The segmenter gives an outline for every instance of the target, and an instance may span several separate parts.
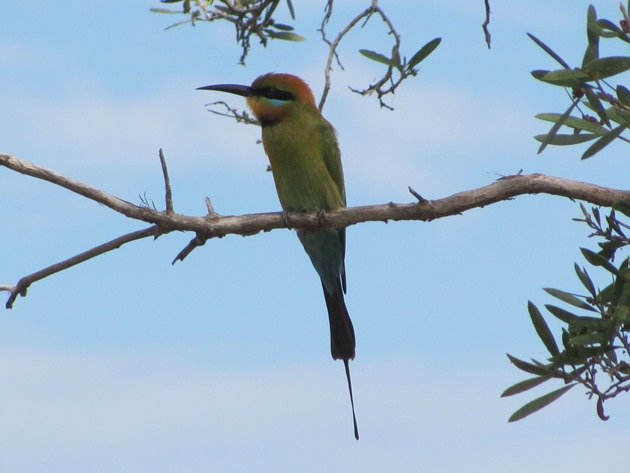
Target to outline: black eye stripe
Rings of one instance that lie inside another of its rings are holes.
[[[294,94],[290,92],[285,90],[281,90],[274,87],[264,87],[266,88],[259,89],[255,91],[257,95],[270,99],[274,100],[291,101],[295,100]]]

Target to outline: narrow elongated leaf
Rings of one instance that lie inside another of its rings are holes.
[[[606,37],[611,37],[624,35],[624,32],[615,24],[609,20],[605,19],[598,19],[597,22],[597,26],[605,30],[610,30],[611,34],[609,35],[605,35],[600,32],[599,34]]]
[[[154,13],[167,14],[181,14],[181,11],[175,10],[171,10],[163,8],[150,8],[149,11]]]
[[[630,57],[618,56],[616,57],[611,57],[601,58],[590,62],[582,67],[583,69],[593,75],[597,79],[602,79],[619,74],[628,70],[630,70]]]
[[[528,310],[535,329],[541,340],[549,352],[552,356],[560,353],[556,342],[544,318],[538,308],[530,301],[528,301]]]
[[[592,311],[596,311],[596,310],[577,297],[572,294],[558,289],[552,288],[543,288],[547,293],[569,304],[583,309]]]
[[[412,57],[407,65],[407,69],[410,70],[420,63],[434,51],[439,45],[442,39],[438,37],[430,41],[420,48]]]
[[[298,42],[303,41],[306,39],[304,37],[298,34],[290,32],[285,31],[281,31],[265,30],[268,36],[274,39],[278,39],[282,40]]]
[[[559,353],[561,354],[551,357],[550,359],[556,366],[560,365],[565,366],[574,366],[581,365],[586,363],[586,359],[575,356],[570,356],[563,353]]]
[[[536,153],[540,154],[550,142],[556,134],[559,129],[564,123],[569,116],[572,111],[577,105],[579,103],[579,99],[575,99],[571,106],[567,109],[564,113],[554,124],[547,135],[547,138],[541,144],[541,145]]]
[[[295,12],[294,7],[291,0],[287,0],[287,5],[291,16],[294,21],[295,19]]]
[[[280,0],[274,0],[267,8],[266,14],[264,20],[263,19],[263,24],[267,24],[268,20],[269,21],[276,9],[279,4]]]
[[[574,319],[578,317],[578,316],[566,310],[556,306],[550,304],[546,304],[545,307],[550,313],[560,320],[568,324]]]
[[[574,346],[580,346],[603,345],[607,345],[608,339],[606,334],[595,332],[591,332],[593,333],[588,333],[577,335],[571,337],[571,341]]]
[[[565,87],[584,87],[588,81],[594,80],[589,74],[579,69],[561,69],[552,71],[542,70],[537,70],[530,72],[534,77],[539,80],[553,85]]]
[[[594,298],[596,295],[596,289],[590,277],[585,269],[581,268],[574,262],[574,269],[578,277],[584,286]]]
[[[578,334],[584,330],[603,330],[607,329],[610,321],[595,317],[583,316],[578,316],[573,319],[569,324],[569,332],[574,334]]]
[[[617,268],[605,258],[599,254],[585,248],[579,248],[586,260],[594,266],[600,266],[604,268],[615,275],[619,274]]]
[[[606,128],[598,124],[588,120],[573,116],[568,116],[564,122],[565,126],[585,131],[599,135],[605,135],[608,131]],[[556,122],[564,116],[557,113],[542,113],[537,115],[534,117],[545,121]]]
[[[618,100],[623,104],[630,107],[630,91],[629,89],[622,85],[617,85],[616,90]]]
[[[598,32],[599,28],[597,25],[597,16],[595,8],[591,4],[588,8],[587,19],[587,29],[588,45],[584,55],[582,64],[583,66],[599,58],[599,37]]]
[[[583,154],[581,158],[582,160],[587,159],[591,157],[600,151],[614,140],[621,135],[621,133],[628,127],[625,125],[620,125],[609,132],[605,135],[601,137],[586,150]]]
[[[566,69],[570,69],[570,67],[559,55],[543,42],[532,34],[530,33],[526,33],[533,41]]]
[[[522,419],[547,406],[559,398],[572,388],[576,384],[574,383],[553,391],[534,400],[528,403],[513,413],[507,422],[514,422]]]
[[[517,383],[504,390],[500,397],[505,397],[510,396],[524,392],[537,386],[550,379],[552,379],[548,376],[535,376],[537,377],[527,379]]]
[[[601,226],[601,218],[599,210],[597,207],[592,207],[592,213],[594,217],[598,224],[599,225]]]
[[[294,27],[292,26],[274,22],[271,26],[272,27],[279,30],[286,31],[293,31],[294,29]]]
[[[536,365],[519,359],[507,353],[509,359],[515,366],[521,370],[535,375],[542,376],[549,376],[549,370],[540,367]]]
[[[359,52],[364,56],[376,62],[378,62],[389,66],[393,65],[391,59],[377,52],[365,49],[360,49]]]
[[[546,134],[535,135],[533,138],[540,142],[549,145],[563,146],[579,144],[590,141],[598,137],[598,135],[588,133],[586,134],[557,134],[551,137],[551,138]]]
[[[606,112],[606,110],[598,96],[589,88],[583,88],[584,92],[587,98],[590,108],[596,112],[602,123],[607,124],[605,125],[610,126],[610,120]]]
[[[630,111],[622,109],[612,106],[607,109],[607,114],[611,120],[615,121],[619,124],[628,127],[630,123]]]

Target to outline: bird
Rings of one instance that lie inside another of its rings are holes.
[[[245,97],[248,106],[261,125],[263,147],[269,160],[276,189],[283,212],[320,212],[346,207],[346,195],[341,156],[335,129],[323,116],[316,104],[312,90],[304,80],[292,74],[280,73],[269,73],[257,77],[251,85],[219,84],[200,87],[196,90],[216,91],[234,94]],[[354,436],[358,441],[359,435],[354,404],[349,364],[355,357],[356,342],[354,328],[343,297],[347,290],[345,266],[346,228],[321,227],[316,229],[297,229],[297,235],[321,280],[329,320],[331,356],[334,360],[343,359],[352,410]]]

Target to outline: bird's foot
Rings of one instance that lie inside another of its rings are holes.
[[[283,222],[288,229],[290,229],[292,228],[290,223],[289,220],[289,215],[288,211],[284,210],[282,212],[282,218]]]
[[[317,221],[320,226],[324,224],[326,220],[325,210],[323,209],[322,209],[317,212]]]

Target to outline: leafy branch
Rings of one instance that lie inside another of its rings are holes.
[[[553,288],[545,288],[545,292],[571,307],[565,308],[550,304],[544,305],[548,312],[563,323],[561,340],[562,351],[540,310],[530,300],[528,309],[534,328],[550,355],[545,362],[534,360],[527,362],[507,354],[510,361],[519,369],[534,376],[518,383],[505,390],[501,396],[509,396],[522,393],[552,379],[559,379],[567,385],[527,403],[510,417],[510,422],[522,419],[553,402],[575,385],[582,385],[587,391],[589,398],[596,398],[597,415],[603,420],[609,419],[604,410],[604,402],[630,390],[630,342],[628,336],[630,329],[630,256],[625,256],[619,265],[612,264],[616,254],[630,247],[629,225],[620,221],[614,208],[602,221],[600,209],[594,207],[589,211],[581,204],[584,218],[574,220],[586,223],[594,231],[591,236],[603,238],[598,253],[582,247],[581,252],[589,265],[607,271],[612,281],[602,289],[597,288],[586,268],[574,262],[574,270],[586,293],[580,294]],[[630,216],[630,200],[615,205],[625,216]]]
[[[614,86],[605,80],[630,70],[630,56],[614,56],[599,58],[599,38],[609,39],[613,38],[630,44],[630,29],[627,10],[621,5],[622,18],[618,28],[612,21],[605,19],[598,19],[595,8],[591,5],[588,9],[587,18],[587,46],[580,67],[571,68],[563,58],[541,40],[528,32],[528,36],[541,48],[564,68],[555,70],[536,70],[531,73],[537,79],[548,84],[563,87],[572,98],[572,103],[564,113],[543,113],[535,116],[539,119],[552,122],[553,126],[547,133],[534,136],[541,143],[538,153],[542,152],[548,145],[575,145],[595,140],[582,155],[582,159],[590,158],[614,141],[621,140],[630,143],[630,139],[622,134],[630,127],[630,90],[621,84]],[[573,130],[570,134],[558,133],[563,125]],[[574,109],[579,110],[581,117],[571,115]]]
[[[338,34],[332,42],[328,37],[326,29],[333,12],[333,0],[328,0],[325,9],[325,14],[322,20],[319,30],[322,36],[322,40],[329,46],[329,52],[325,69],[325,85],[319,104],[319,110],[323,108],[331,86],[331,76],[333,60],[337,62],[338,66],[343,69],[338,53],[338,48],[343,38],[358,24],[363,28],[373,16],[379,17],[387,27],[386,35],[394,39],[389,56],[367,49],[358,50],[362,55],[373,61],[388,66],[381,78],[363,89],[356,89],[349,86],[350,90],[363,96],[376,94],[381,108],[394,109],[383,100],[386,95],[393,94],[405,79],[418,74],[417,65],[435,50],[441,41],[441,38],[435,38],[423,46],[413,55],[409,61],[404,57],[401,58],[401,37],[392,21],[380,6],[377,0],[372,0],[371,5],[352,19]]]
[[[270,39],[276,39],[290,41],[301,41],[305,39],[294,31],[294,26],[277,22],[273,16],[282,0],[253,0],[246,2],[235,0],[161,0],[162,3],[169,4],[182,3],[182,10],[177,10],[162,8],[150,8],[151,12],[166,14],[183,14],[189,18],[166,27],[168,29],[187,24],[195,26],[196,22],[205,22],[226,21],[234,25],[236,36],[236,41],[241,45],[242,53],[238,62],[244,65],[251,48],[252,37],[258,38],[261,44],[266,47]],[[292,20],[295,20],[295,11],[291,0],[284,0]]]

